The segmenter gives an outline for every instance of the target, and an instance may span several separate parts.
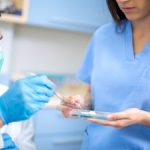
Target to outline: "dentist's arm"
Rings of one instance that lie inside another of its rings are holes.
[[[0,111],[1,125],[3,125],[2,120],[4,123],[5,124],[10,124],[8,123],[19,121],[28,119],[37,112],[42,109],[52,96],[53,96],[54,92],[54,86],[52,82],[50,82],[46,76],[39,75],[37,76],[33,76],[20,80],[19,80],[12,85],[0,98]]]

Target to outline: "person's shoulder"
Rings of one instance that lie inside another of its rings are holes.
[[[129,22],[127,21],[122,21],[122,23],[118,25],[119,24],[117,24],[113,21],[108,23],[104,25],[103,25],[96,30],[93,36],[94,39],[102,39],[100,38],[105,39],[107,39],[111,37],[111,39],[114,38],[114,39],[120,37],[120,35],[124,34],[126,31],[126,26],[127,26]]]
[[[101,41],[109,40],[111,36],[111,39],[116,37],[117,33],[116,35],[116,29],[117,25],[113,22],[109,22],[111,23],[108,23],[104,25],[103,25],[96,30],[93,35],[92,38],[94,42],[98,41],[98,43]]]
[[[96,36],[101,35],[105,34],[104,35],[108,34],[106,35],[113,33],[117,32],[116,31],[117,26],[116,23],[112,22],[110,22],[108,23],[104,25],[103,25],[96,30],[94,34]]]
[[[115,23],[117,22],[112,21],[108,23],[103,25],[96,30],[94,34],[95,35],[103,35],[103,34],[107,35],[111,35],[115,34],[113,35],[124,34],[126,31],[126,26],[127,28],[130,23],[131,25],[130,21],[124,20],[119,24]]]

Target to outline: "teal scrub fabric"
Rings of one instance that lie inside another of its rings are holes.
[[[87,82],[91,87],[92,93],[92,97],[93,109],[97,111],[116,112],[124,110],[130,108],[138,108],[143,110],[150,111],[150,42],[147,43],[140,53],[134,54],[133,44],[132,37],[132,26],[130,22],[124,22],[121,29],[117,27],[115,23],[111,23],[104,26],[97,30],[94,35],[89,45],[89,48],[86,55],[80,70],[78,74],[78,78],[83,81]],[[126,127],[122,129],[117,129],[112,127],[104,126],[92,123],[92,124],[88,126],[84,134],[84,140],[82,146],[82,150],[150,150],[150,127],[142,125],[133,125]]]

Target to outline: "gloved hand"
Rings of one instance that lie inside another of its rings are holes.
[[[44,107],[45,104],[49,101],[50,97],[52,97],[54,93],[54,86],[52,82],[45,76],[41,75],[36,75],[38,76],[31,76],[21,80],[16,81],[10,88],[10,89],[3,94],[0,98],[0,116],[4,123],[8,124],[9,123],[24,120],[28,119],[28,118]]]
[[[4,133],[3,135],[2,133],[2,137],[4,142],[4,148],[1,149],[3,150],[19,150],[17,146],[15,144],[11,138],[8,134]]]

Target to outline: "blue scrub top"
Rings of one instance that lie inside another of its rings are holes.
[[[143,49],[139,54],[134,54],[132,36],[132,26],[130,22],[125,22],[123,28],[122,32],[116,27],[115,23],[111,23],[102,27],[96,31],[92,39],[87,53],[78,75],[80,79],[90,84],[92,92],[93,104],[93,109],[97,111],[116,112],[124,110],[128,108],[138,108],[143,110],[150,111],[150,42],[147,43]],[[93,123],[89,126],[88,126],[85,132],[84,141],[82,146],[82,150],[150,150],[150,127],[142,125],[133,125],[126,127],[122,129],[117,129],[112,127],[99,125]]]

